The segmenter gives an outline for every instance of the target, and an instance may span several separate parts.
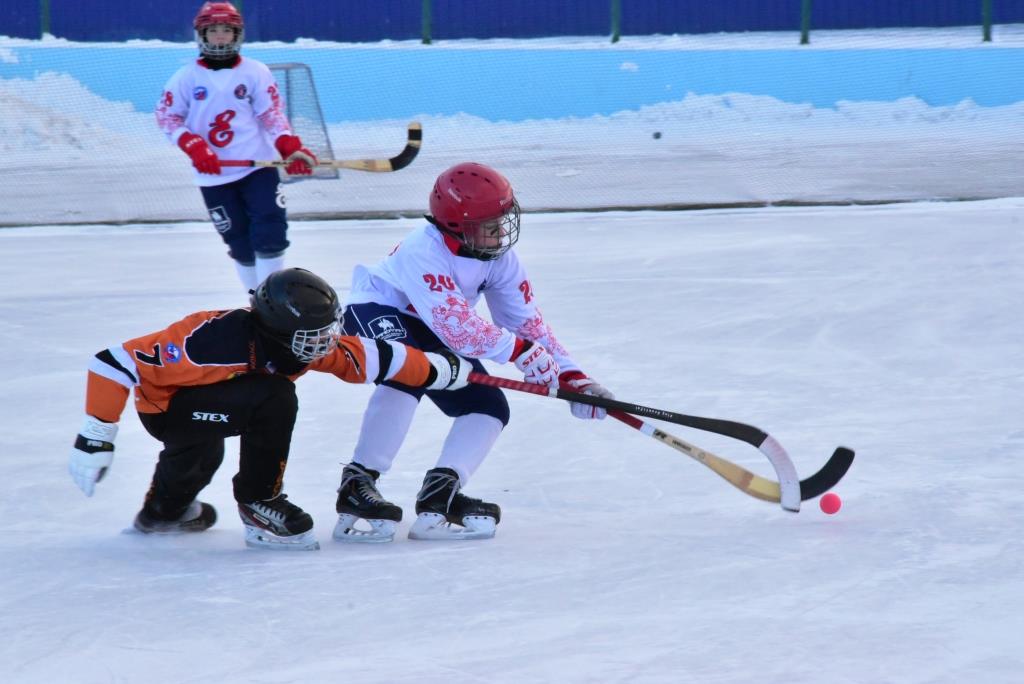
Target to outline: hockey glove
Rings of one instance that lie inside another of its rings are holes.
[[[529,383],[544,385],[549,387],[558,385],[559,365],[544,346],[532,341],[519,339],[516,343],[512,359],[517,367],[524,375],[524,380]]]
[[[456,390],[467,386],[469,374],[472,370],[472,365],[464,359],[447,350],[435,353],[424,353],[433,368],[433,379],[424,387],[428,390]]]
[[[113,442],[119,429],[117,423],[107,423],[87,415],[83,426],[75,441],[69,462],[69,472],[76,485],[88,496],[93,496],[95,483],[101,480],[112,462],[114,447]]]
[[[287,162],[286,172],[291,175],[311,175],[318,161],[315,155],[308,149],[304,147],[299,137],[285,134],[277,138],[275,145],[282,158]]]
[[[608,399],[614,399],[614,395],[601,385],[578,370],[564,371],[559,377],[560,386],[563,389]],[[574,417],[586,420],[592,419],[603,420],[607,414],[606,409],[577,402],[570,402],[571,413]]]
[[[221,172],[221,164],[219,158],[210,148],[204,139],[198,135],[189,132],[182,135],[178,141],[179,147],[191,158],[194,168],[200,173],[218,176]]]

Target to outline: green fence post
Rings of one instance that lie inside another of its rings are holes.
[[[50,0],[40,0],[40,36],[41,38],[51,33],[50,10]]]
[[[431,44],[432,22],[432,5],[431,0],[422,0],[421,44]]]
[[[611,0],[611,5],[610,9],[611,17],[611,42],[616,43],[620,40],[621,30],[621,0]]]
[[[801,33],[800,44],[803,45],[810,44],[809,35],[811,22],[812,4],[812,0],[802,0],[801,9]]]
[[[992,0],[982,0],[982,11],[983,33],[983,42],[992,42],[992,30],[991,26],[992,22]]]

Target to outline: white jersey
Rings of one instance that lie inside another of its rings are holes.
[[[538,342],[548,349],[563,371],[579,369],[544,321],[525,271],[515,253],[510,250],[497,259],[486,261],[455,255],[440,232],[429,224],[412,231],[383,261],[371,266],[360,265],[355,268],[347,305],[372,302],[392,306],[422,320],[449,349],[464,357],[488,359],[501,363],[509,362],[517,337]],[[482,294],[485,298],[494,322],[483,318],[474,311]]]
[[[276,83],[268,67],[260,61],[240,57],[235,67],[214,70],[204,66],[199,59],[183,67],[170,78],[156,109],[157,122],[173,144],[177,144],[180,137],[188,131],[201,136],[221,159],[276,159],[278,155],[273,143],[281,134],[292,134]],[[224,167],[220,175],[201,174],[194,170],[195,183],[200,186],[213,186],[235,181],[256,170],[252,167]]]

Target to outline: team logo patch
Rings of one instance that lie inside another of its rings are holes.
[[[194,88],[193,93],[193,98],[200,101],[206,99],[207,95],[207,89],[201,86]]]
[[[243,84],[239,84],[234,90],[234,94],[236,98],[241,100],[245,98],[247,93],[247,87]]]
[[[400,319],[394,315],[384,315],[370,321],[369,325],[371,336],[375,339],[388,341],[406,337],[407,332],[402,325]]]
[[[167,343],[164,357],[167,362],[176,363],[180,361],[181,357],[181,351],[177,346],[172,343]]]
[[[217,231],[222,234],[228,233],[232,226],[231,218],[227,213],[223,206],[218,206],[209,209],[209,215]]]

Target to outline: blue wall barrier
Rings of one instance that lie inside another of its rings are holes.
[[[268,63],[305,62],[313,72],[325,120],[330,123],[466,113],[496,122],[602,115],[683,99],[687,94],[708,95],[746,93],[773,97],[781,101],[830,108],[842,100],[888,102],[915,96],[931,106],[951,106],[969,98],[982,107],[1001,106],[1024,101],[1024,80],[1005,76],[1024,73],[1024,49],[799,50],[738,50],[734,51],[457,49],[418,46],[398,48],[247,47],[242,53]],[[11,59],[0,63],[0,78],[32,80],[48,72],[70,75],[91,92],[113,102],[129,102],[138,112],[152,112],[166,81],[177,68],[196,57],[195,47],[23,47],[8,48]],[[125,63],[130,63],[130,78],[126,78]]]
[[[48,6],[51,34],[76,41],[122,41],[130,39],[160,39],[177,42],[191,40],[191,20],[201,3],[197,0],[48,0],[3,0],[0,4],[0,35],[38,39],[42,28],[41,11]],[[422,34],[423,0],[288,0],[243,0],[248,41],[291,41],[300,38],[345,42],[418,39]],[[611,35],[611,0],[575,0],[571,3],[546,0],[431,0],[431,34],[438,39],[479,38],[521,38],[570,35]],[[799,30],[802,0],[621,0],[621,33],[628,35],[754,31]],[[813,0],[813,28],[834,29],[911,26],[981,25],[982,0]],[[1024,0],[992,0],[995,23],[1024,22]]]
[[[978,0],[813,0],[812,23],[815,29],[847,29],[909,26],[918,27],[939,27],[982,24],[982,2]],[[999,6],[1007,17],[1001,21],[1024,21],[1024,4],[1016,0],[993,0],[994,6]]]
[[[40,20],[40,5],[39,0],[3,0],[0,4],[0,35],[27,38],[39,38],[42,31]]]

